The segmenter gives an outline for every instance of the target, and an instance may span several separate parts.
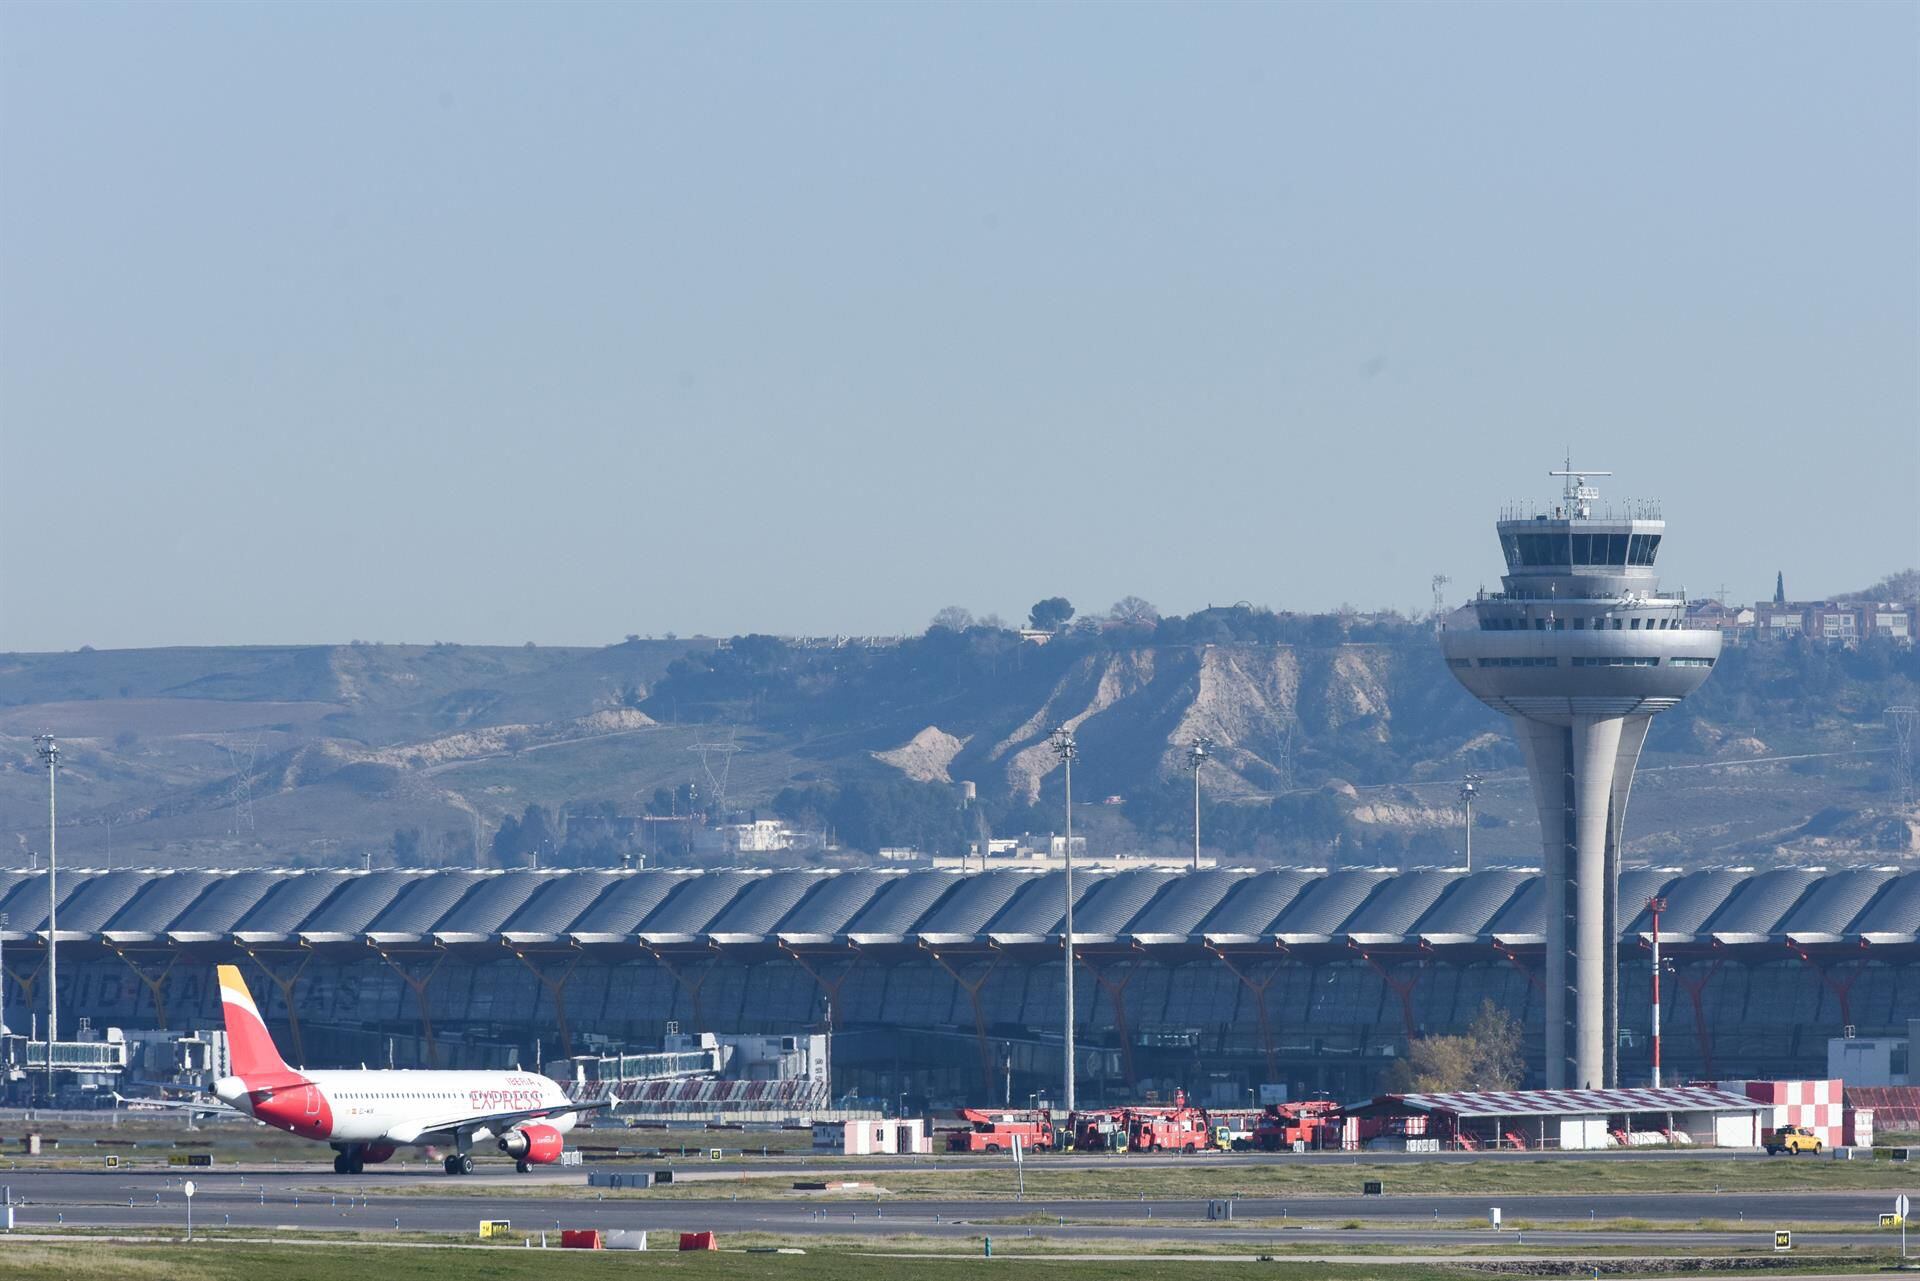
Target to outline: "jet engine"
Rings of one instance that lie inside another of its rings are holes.
[[[514,1128],[498,1138],[498,1147],[502,1152],[520,1162],[528,1165],[553,1163],[559,1159],[564,1147],[564,1137],[558,1129],[547,1125],[529,1124]]]

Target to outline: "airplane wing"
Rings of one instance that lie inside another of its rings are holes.
[[[470,1132],[485,1128],[496,1134],[523,1122],[595,1110],[611,1106],[610,1099],[596,1102],[577,1103],[479,1115],[467,1114],[438,1121],[418,1123],[389,1130],[386,1137],[396,1142],[414,1144],[427,1135]]]
[[[187,1111],[196,1114],[236,1113],[237,1109],[216,1100],[203,1103],[194,1101],[174,1100],[150,1097],[127,1097],[116,1092],[112,1095],[116,1102],[133,1107],[146,1107],[162,1109]]]

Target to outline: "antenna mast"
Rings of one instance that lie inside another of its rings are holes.
[[[1588,477],[1609,477],[1614,474],[1609,470],[1575,469],[1569,453],[1565,468],[1551,471],[1548,475],[1564,479],[1563,496],[1563,511],[1568,518],[1589,518],[1592,513],[1592,504],[1599,498],[1599,490],[1586,483]]]
[[[737,730],[730,727],[724,742],[697,741],[689,750],[697,754],[709,784],[717,821],[723,824],[728,820],[725,805],[727,788],[733,756],[744,749],[736,741]],[[719,760],[719,770],[716,775],[713,762],[716,756]]]
[[[230,835],[251,834],[254,830],[254,817],[251,798],[250,779],[259,744],[257,739],[249,739],[239,743],[227,745],[226,749],[235,772],[230,789]]]

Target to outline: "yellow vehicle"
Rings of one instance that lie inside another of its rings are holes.
[[[1804,1126],[1787,1126],[1774,1130],[1763,1131],[1762,1145],[1769,1156],[1784,1153],[1795,1155],[1802,1153],[1818,1154],[1821,1150],[1821,1141],[1811,1128]]]

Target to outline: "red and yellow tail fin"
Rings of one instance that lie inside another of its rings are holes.
[[[230,1058],[232,1075],[243,1078],[283,1078],[293,1074],[282,1059],[237,967],[230,965],[220,965],[217,970]]]

